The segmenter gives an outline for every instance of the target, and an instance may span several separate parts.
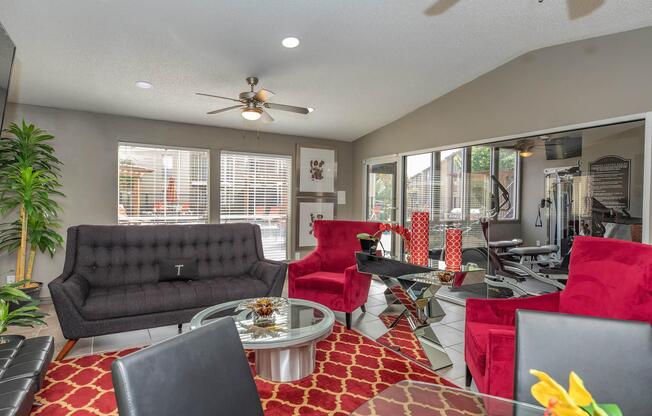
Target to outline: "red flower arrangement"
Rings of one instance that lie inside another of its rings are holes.
[[[405,251],[408,253],[411,251],[411,230],[398,224],[382,223],[379,226],[379,232],[381,233],[387,231],[393,232],[398,235],[403,239]]]

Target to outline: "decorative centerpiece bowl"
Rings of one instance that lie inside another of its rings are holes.
[[[261,298],[255,298],[242,303],[238,309],[247,309],[252,311],[254,325],[261,327],[273,325],[275,321],[275,316],[281,308],[287,305],[287,301],[283,298],[271,297],[265,297]]]
[[[438,272],[437,273],[437,277],[442,284],[450,284],[454,278],[455,274],[454,272],[446,271],[440,271]]]

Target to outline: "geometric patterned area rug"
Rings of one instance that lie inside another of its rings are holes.
[[[423,350],[420,342],[414,334],[405,316],[402,316],[396,326],[377,339],[377,342],[427,367],[431,366],[430,362]],[[396,316],[381,314],[379,317],[384,324],[388,327],[396,320]]]
[[[332,335],[317,344],[316,370],[312,375],[294,383],[273,383],[256,376],[255,379],[266,416],[347,415],[365,402],[390,386],[402,380],[414,380],[455,386],[426,368],[352,330],[348,330],[342,325],[336,322]],[[112,361],[137,349],[128,349],[123,351],[86,356],[51,363],[42,389],[35,398],[43,405],[33,409],[32,415],[58,416],[69,415],[83,416],[96,415],[117,415],[110,370]],[[253,363],[253,354],[248,353],[249,360]]]

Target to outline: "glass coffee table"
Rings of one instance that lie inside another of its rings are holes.
[[[231,316],[234,320],[244,348],[254,351],[256,371],[258,375],[271,381],[282,382],[296,381],[309,375],[314,371],[315,361],[316,343],[331,334],[335,319],[333,312],[322,304],[300,299],[286,299],[285,305],[277,312],[273,323],[262,326],[255,325],[252,310],[239,310],[240,305],[251,300],[246,299],[221,304],[207,308],[193,317],[190,324],[191,330],[207,324],[220,317]]]
[[[406,380],[393,385],[374,397],[354,411],[350,416],[393,416],[397,415],[414,416],[428,415],[433,416],[453,415],[482,416],[542,416],[545,410],[538,406],[441,385]]]

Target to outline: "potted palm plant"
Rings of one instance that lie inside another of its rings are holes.
[[[42,325],[46,323],[41,319],[46,315],[38,311],[38,301],[33,300],[23,291],[19,289],[20,281],[13,284],[8,284],[0,286],[0,344],[6,343],[8,339],[1,334],[6,332],[9,326],[33,327],[37,325]],[[23,306],[11,308],[12,303],[14,305],[22,304]]]
[[[60,169],[61,163],[55,155],[51,142],[55,138],[32,124],[26,124],[24,120],[21,124],[12,123],[6,131],[10,133],[10,137],[0,139],[0,216],[16,215],[16,220],[0,224],[0,250],[16,253],[16,265],[15,272],[17,287],[25,292],[31,298],[37,298],[43,283],[32,281],[32,273],[37,251],[53,255],[56,249],[62,245],[63,239],[58,232],[59,225],[57,218],[61,209],[53,197],[61,196]]]

